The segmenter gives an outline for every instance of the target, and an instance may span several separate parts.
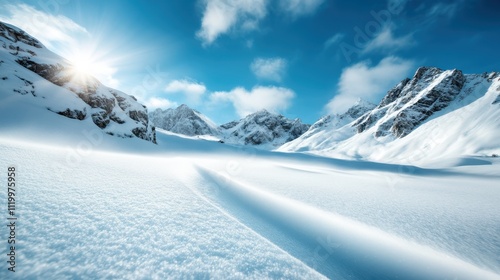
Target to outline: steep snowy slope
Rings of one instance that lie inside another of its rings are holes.
[[[210,135],[215,136],[219,135],[219,131],[216,124],[215,124],[208,118],[199,112],[190,108],[184,104],[175,109],[170,108],[165,110],[159,109],[149,113],[150,121],[157,127],[176,133],[190,136],[201,135]]]
[[[135,98],[119,91],[106,87],[93,77],[78,72],[69,62],[46,49],[40,42],[16,27],[0,22],[0,100],[5,107],[20,109],[24,106],[35,107],[51,111],[62,116],[84,122],[90,120],[98,127],[109,134],[124,137],[136,137],[150,141],[155,142],[155,134],[154,129],[149,122],[146,107],[137,102]],[[36,123],[38,115],[32,115],[29,121]],[[29,114],[30,110],[24,113]]]
[[[472,74],[467,75],[458,70],[445,70],[423,67],[417,70],[412,79],[406,79],[390,90],[377,107],[351,122],[341,127],[335,126],[308,132],[301,137],[280,147],[280,151],[309,151],[331,156],[355,158],[364,158],[382,161],[404,161],[414,163],[430,162],[445,157],[459,157],[465,155],[491,155],[500,153],[500,144],[497,140],[500,136],[500,106],[499,102],[500,88],[499,73],[495,72],[478,75]]]
[[[375,105],[360,99],[355,104],[355,105],[342,114],[338,114],[328,115],[322,118],[311,126],[306,132],[297,139],[294,143],[299,142],[297,141],[311,143],[309,149],[313,149],[322,144],[325,139],[334,139],[338,141],[344,140],[350,137],[356,133],[355,128],[347,125],[375,107]],[[289,144],[291,148],[296,144]],[[302,147],[297,150],[300,151]],[[287,147],[287,144],[283,145]]]
[[[300,119],[290,120],[281,115],[271,113],[266,110],[262,110],[255,113],[251,114],[240,120],[231,122],[220,126],[223,140],[230,143],[245,145],[253,145],[262,148],[272,148],[277,147],[302,135],[310,126],[302,123]]]

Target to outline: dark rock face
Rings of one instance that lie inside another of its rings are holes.
[[[359,133],[363,132],[378,122],[384,117],[385,119],[379,126],[375,134],[376,137],[387,136],[389,133],[400,138],[407,135],[428,118],[435,113],[445,108],[458,96],[462,89],[466,80],[462,72],[458,70],[446,71],[436,68],[421,67],[416,72],[412,79],[405,79],[387,93],[379,105],[371,112],[356,121],[354,125]]]
[[[69,118],[75,119],[82,120],[86,118],[86,113],[84,109],[83,111],[77,110],[70,110],[69,108],[64,111],[56,112],[59,114]]]
[[[21,30],[17,30],[7,25],[0,22],[0,36],[1,36],[14,43],[21,42],[27,45],[29,45],[37,48],[41,48],[43,47],[41,43],[37,40]]]

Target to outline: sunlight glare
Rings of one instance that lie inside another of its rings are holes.
[[[71,74],[73,82],[86,83],[91,81],[95,78],[107,86],[113,87],[117,87],[119,83],[113,76],[116,72],[117,69],[112,66],[112,61],[105,54],[94,51],[97,48],[87,48],[79,46],[74,46],[66,56],[71,65]]]

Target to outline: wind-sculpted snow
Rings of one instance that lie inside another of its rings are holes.
[[[191,138],[184,138],[158,131],[158,146],[138,139],[122,139],[105,134],[99,129],[83,133],[83,141],[77,130],[68,129],[67,141],[53,142],[52,134],[37,130],[3,133],[0,138],[0,169],[14,164],[18,171],[19,201],[19,223],[18,274],[24,278],[108,278],[135,279],[139,278],[310,279],[402,278],[406,279],[452,277],[459,279],[496,279],[500,270],[498,265],[500,212],[497,168],[500,162],[494,158],[464,159],[457,163],[439,163],[449,169],[428,169],[409,166],[324,158],[300,154],[283,154]],[[46,112],[61,129],[75,121]],[[8,279],[7,270],[0,270],[0,279]],[[0,192],[0,200],[5,201],[5,192]],[[38,137],[26,137],[31,132]],[[5,236],[6,227],[0,231]]]
[[[360,223],[337,214],[319,210],[306,204],[269,193],[249,185],[243,184],[210,170],[200,168],[200,173],[211,182],[208,187],[217,188],[220,192],[213,199],[257,232],[268,238],[295,256],[331,279],[341,279],[352,278],[359,279],[372,278],[397,279],[494,279],[496,275],[456,258],[384,232],[379,229]],[[198,185],[198,187],[210,193],[206,186]],[[318,237],[327,237],[323,241]]]

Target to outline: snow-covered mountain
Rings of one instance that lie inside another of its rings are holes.
[[[268,112],[267,110],[262,110],[255,113],[251,114],[240,120],[227,123],[220,126],[222,139],[229,143],[245,145],[252,145],[264,148],[273,148],[295,139],[307,131],[310,126],[302,123],[300,119],[291,120],[281,115]]]
[[[48,50],[40,42],[17,27],[0,22],[0,98],[5,105],[20,110],[30,110],[23,113],[28,115],[35,110],[44,109],[68,118],[78,120],[88,125],[90,120],[96,126],[108,134],[123,137],[137,137],[149,141],[155,142],[155,131],[148,118],[146,107],[138,102],[134,97],[114,89],[106,87],[93,77],[81,73],[72,66],[70,62]],[[34,114],[30,118],[34,124],[41,115]]]
[[[300,136],[309,128],[309,125],[301,123],[300,119],[291,120],[281,115],[276,114],[263,110],[257,112],[249,115],[242,119],[234,121],[218,126],[207,117],[201,113],[183,104],[176,108],[163,109],[157,109],[149,114],[151,122],[157,127],[171,132],[190,136],[205,135],[209,135],[228,143],[239,145],[249,145],[265,149],[270,149],[275,148]]]
[[[496,72],[480,74],[464,74],[459,70],[443,70],[433,67],[421,67],[416,72],[412,79],[405,79],[389,91],[376,107],[352,118],[345,118],[343,123],[340,116],[327,116],[318,121],[301,137],[280,147],[279,151],[310,151],[330,156],[364,158],[383,161],[398,160],[417,162],[446,156],[453,157],[464,155],[485,155],[498,154],[500,150],[499,138],[500,134],[500,73]],[[355,110],[358,104],[347,112]]]
[[[163,110],[159,108],[149,113],[149,117],[152,123],[157,127],[176,133],[190,136],[201,135],[210,135],[215,136],[219,135],[219,130],[216,124],[214,123],[208,118],[196,110],[190,108],[186,105],[183,104],[175,109],[171,108]]]

